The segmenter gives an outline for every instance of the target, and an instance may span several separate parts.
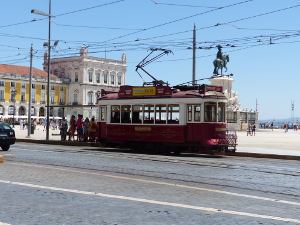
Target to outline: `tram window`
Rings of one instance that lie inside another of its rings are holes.
[[[209,102],[211,103],[205,103],[205,122],[216,122],[216,103],[215,103]]]
[[[121,106],[121,123],[131,123],[131,106],[129,105],[125,105]]]
[[[192,106],[189,105],[188,108],[188,121],[192,121]]]
[[[145,105],[144,108],[144,123],[151,124],[155,123],[154,122],[154,105]]]
[[[199,105],[195,105],[194,108],[194,121],[196,121],[200,122],[201,116],[201,106]]]
[[[168,108],[168,119],[167,123],[170,124],[179,124],[179,105],[169,105]]]
[[[111,123],[120,123],[120,106],[118,105],[115,105],[111,106]]]
[[[101,114],[100,121],[105,121],[106,119],[106,115],[107,111],[106,110],[106,106],[101,106],[100,108]]]
[[[138,105],[134,105],[133,107],[132,116],[132,122],[135,123],[142,123],[143,115],[143,107]]]
[[[166,124],[167,114],[167,109],[166,105],[156,105],[155,108],[155,123],[158,124]]]
[[[225,103],[219,103],[218,106],[218,122],[225,122]]]

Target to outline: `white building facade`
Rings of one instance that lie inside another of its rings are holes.
[[[84,47],[80,49],[80,55],[78,56],[58,58],[52,58],[50,61],[50,69],[51,73],[59,77],[62,81],[62,83],[68,87],[67,92],[66,102],[57,106],[52,106],[58,110],[55,110],[58,116],[66,116],[67,120],[72,115],[82,114],[84,118],[87,117],[91,118],[93,117],[97,118],[98,110],[95,105],[101,94],[101,89],[118,89],[121,85],[125,85],[126,81],[126,73],[127,69],[126,60],[126,55],[123,54],[120,61],[116,60],[88,56],[88,49]],[[48,54],[45,52],[43,68],[47,72]]]

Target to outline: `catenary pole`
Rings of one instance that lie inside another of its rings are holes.
[[[27,136],[30,137],[31,131],[31,110],[32,94],[32,69],[33,53],[33,44],[31,44],[30,53],[30,66],[29,83],[29,97],[28,102],[29,100],[28,111],[28,131]]]
[[[196,80],[196,26],[194,23],[193,36],[193,62],[192,77],[192,81],[194,87],[196,83],[195,84]]]

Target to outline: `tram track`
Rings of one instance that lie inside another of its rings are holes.
[[[73,170],[81,170],[92,173],[110,173],[128,176],[137,176],[149,179],[158,179],[172,183],[187,183],[193,185],[206,185],[218,187],[222,190],[222,188],[234,188],[238,190],[251,191],[258,191],[264,194],[264,193],[288,196],[293,197],[300,197],[300,194],[294,194],[299,192],[300,188],[277,185],[264,184],[253,181],[237,181],[232,179],[220,178],[207,178],[206,176],[196,175],[188,175],[184,173],[172,172],[164,172],[163,175],[154,170],[128,169],[124,170],[123,168],[115,166],[101,166],[101,168],[92,168],[92,166],[85,166],[63,165],[62,163],[48,162],[35,160],[33,159],[24,160],[13,157],[8,157],[5,162],[12,163],[20,163],[41,166],[52,166],[56,168],[65,168]],[[200,166],[230,169],[234,169],[251,170],[251,168],[242,167],[240,166],[237,168],[231,165],[226,165],[224,162],[211,164],[213,163],[196,162],[193,159],[183,160],[179,158],[174,159],[169,156],[163,156],[143,155],[131,155],[127,153],[121,154],[115,154],[91,151],[89,150],[71,150],[73,151],[59,149],[58,151],[51,149],[53,150],[29,150],[32,151],[41,151],[50,153],[58,153],[79,154],[106,157],[120,158],[152,161],[166,163],[179,163],[194,166]],[[291,193],[280,191],[272,191],[262,188],[257,187],[270,187],[280,189],[289,189]],[[269,171],[253,170],[251,171],[266,173],[272,173]],[[283,175],[291,175],[289,174],[276,172],[276,174]],[[205,181],[203,180],[209,180],[209,182]],[[179,178],[173,178],[175,177],[181,177]]]
[[[99,149],[101,150],[88,149],[72,150],[68,149],[46,150],[37,150],[39,151],[59,153],[77,154],[98,156],[102,156],[116,158],[120,158],[158,162],[176,163],[180,163],[195,166],[203,166],[210,167],[231,169],[236,170],[236,169],[241,170],[260,172],[270,174],[284,175],[296,177],[300,176],[300,169],[297,171],[284,167],[273,167],[269,168],[264,165],[260,165],[256,164],[255,165],[243,164],[240,163],[236,164],[230,164],[222,160],[233,156],[214,156],[194,154],[189,153],[187,154],[183,154],[180,156],[166,156],[162,155],[140,154],[132,153],[127,150],[118,149],[114,148]],[[218,158],[223,162],[218,162],[214,161],[206,162],[203,161],[199,162],[199,160],[204,158],[206,161],[209,159],[214,159]],[[192,159],[193,157],[197,157],[197,159]],[[189,160],[184,158],[189,157]],[[29,151],[35,151],[34,149]],[[127,153],[122,153],[125,151]],[[113,153],[110,152],[113,151]]]

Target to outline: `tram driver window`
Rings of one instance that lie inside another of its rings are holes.
[[[205,103],[205,122],[216,122],[216,103],[212,102],[208,102],[210,103]]]
[[[111,106],[111,123],[120,123],[120,106],[118,105],[115,105]]]
[[[129,105],[123,105],[125,106],[121,106],[121,123],[131,123],[131,106]]]
[[[179,105],[175,105],[175,104],[173,105],[169,105],[168,108],[168,119],[167,123],[170,124],[179,124]]]
[[[218,106],[218,122],[225,122],[225,103],[219,103]]]

